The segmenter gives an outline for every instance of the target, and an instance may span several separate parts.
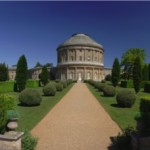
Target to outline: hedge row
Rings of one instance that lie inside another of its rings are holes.
[[[89,80],[88,83],[89,83],[101,92],[103,92],[103,94],[106,98],[106,96],[109,97],[114,97],[116,95],[116,99],[118,106],[123,107],[130,107],[128,108],[132,107],[135,102],[136,98],[135,92],[132,91],[128,89],[122,90],[117,92],[117,96],[116,93],[116,91],[115,87],[111,86],[112,85],[108,85],[105,83],[99,82],[91,80]]]
[[[50,82],[45,86],[43,88],[43,92],[45,96],[55,96],[55,95],[57,91],[61,91],[74,81],[70,80],[64,81],[58,81],[58,80],[55,82]]]

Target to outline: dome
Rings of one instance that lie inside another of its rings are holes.
[[[100,44],[99,44],[87,35],[82,33],[77,33],[79,34],[73,34],[71,38],[67,39],[64,43],[59,46],[58,48],[66,46],[74,46],[79,45],[90,46],[97,47],[101,49],[103,49],[103,46]]]

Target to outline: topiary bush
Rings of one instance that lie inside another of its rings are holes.
[[[132,107],[135,102],[136,98],[136,96],[134,92],[130,90],[120,90],[122,91],[118,91],[116,98],[117,102],[120,107],[128,107],[128,108]]]
[[[103,88],[103,92],[104,96],[108,97],[112,97],[115,96],[116,92],[115,87],[108,85],[107,85]]]
[[[67,81],[63,81],[59,82],[63,85],[63,88],[66,88],[67,86]]]
[[[150,81],[149,83],[145,83],[144,88],[144,92],[150,93]]]
[[[55,84],[56,88],[57,91],[62,91],[63,89],[63,85],[60,83],[57,83]]]
[[[38,139],[33,137],[29,132],[25,131],[25,132],[21,141],[22,145],[22,150],[35,150],[36,148],[36,144],[37,146]]]
[[[126,88],[133,88],[133,80],[123,80],[122,79],[121,84],[120,86]]]
[[[37,91],[33,89],[26,89],[22,91],[19,95],[19,100],[21,104],[22,105],[33,106],[40,105],[40,104],[42,100],[42,98],[38,91]]]
[[[101,92],[103,92],[103,90],[106,85],[105,83],[100,83],[97,85],[97,89]]]
[[[44,85],[43,92],[46,97],[47,96],[54,96],[56,93],[56,88],[55,83],[52,82],[48,83],[45,87]]]
[[[140,113],[139,111],[138,115],[136,115],[135,119],[137,122],[137,131],[141,134],[139,135],[150,136],[150,96],[146,96],[148,97],[143,97],[141,98],[140,107]]]

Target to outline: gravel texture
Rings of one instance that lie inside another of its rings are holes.
[[[88,89],[84,83],[76,83],[71,89],[61,100],[39,123],[35,126],[31,132],[34,136],[39,138],[38,144],[36,150],[107,150],[107,148],[111,142],[110,137],[116,136],[122,130],[118,126],[110,117],[107,113]]]

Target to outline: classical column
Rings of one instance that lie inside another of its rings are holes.
[[[84,67],[84,80],[86,80],[86,67]]]
[[[75,74],[74,78],[75,76],[75,80],[77,80],[77,70],[75,66]]]

